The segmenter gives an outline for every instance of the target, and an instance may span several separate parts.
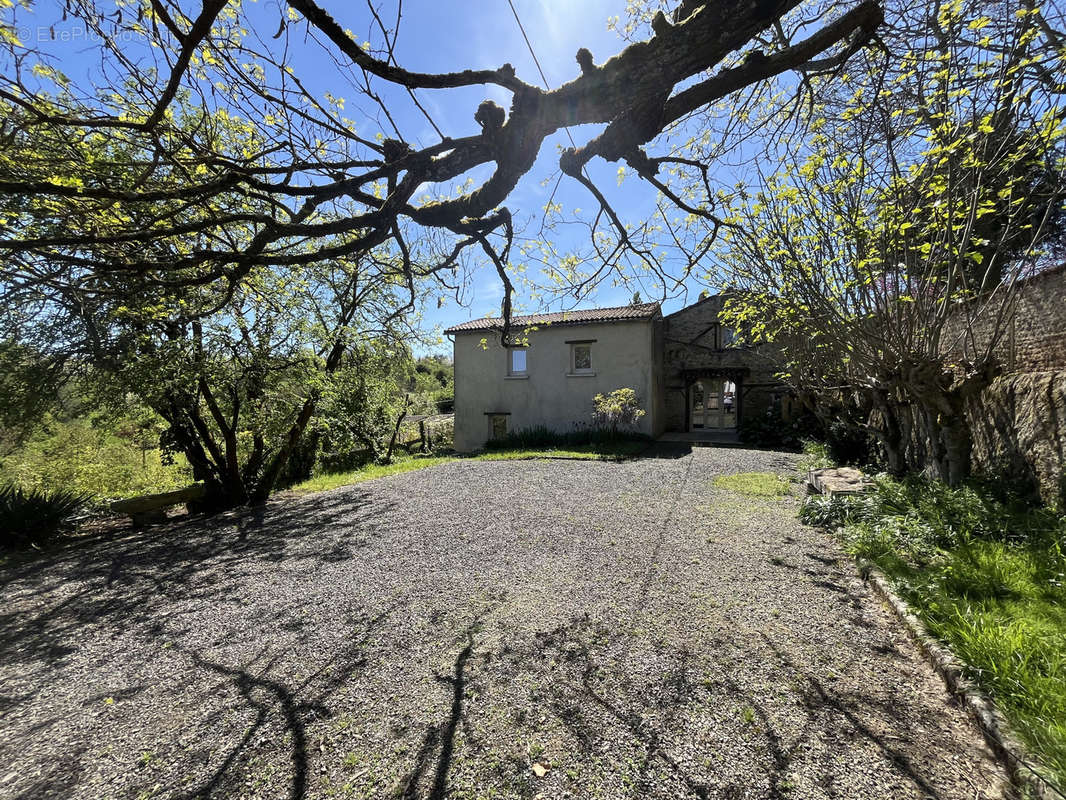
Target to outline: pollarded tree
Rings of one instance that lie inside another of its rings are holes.
[[[841,111],[837,125],[826,119],[817,131],[738,213],[747,230],[734,234],[724,257],[736,282],[751,290],[730,308],[739,319],[761,320],[763,337],[804,343],[794,349],[785,373],[793,384],[825,403],[848,401],[863,412],[862,421],[881,438],[894,469],[905,468],[904,451],[913,431],[924,446],[914,453],[919,467],[928,462],[946,482],[957,483],[969,475],[972,444],[965,412],[967,401],[988,387],[1000,368],[999,351],[1020,279],[1039,267],[1048,241],[1058,236],[1064,198],[1064,110],[1060,99],[1063,87],[1033,69],[1034,59],[1060,76],[1063,51],[1051,46],[1043,15],[1027,5],[1014,6],[1010,39],[967,38],[962,31],[979,31],[989,23],[987,17],[966,17],[959,3],[942,6],[932,29],[939,33],[905,55],[886,85],[883,71],[853,82],[852,111]],[[867,136],[860,148],[848,122],[861,117]],[[921,93],[910,85],[920,75]]]

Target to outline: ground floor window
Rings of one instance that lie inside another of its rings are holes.
[[[506,437],[507,433],[507,415],[503,414],[492,414],[488,416],[489,426],[489,439],[502,439]]]

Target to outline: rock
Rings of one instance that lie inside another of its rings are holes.
[[[811,469],[808,474],[808,484],[812,491],[832,496],[845,495],[857,495],[870,491],[873,487],[873,483],[859,470],[848,467]]]

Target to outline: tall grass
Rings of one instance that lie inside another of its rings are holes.
[[[993,696],[1022,739],[1053,773],[1050,777],[1066,790],[1066,516],[1051,510],[1031,507],[1013,498],[998,496],[986,487],[970,486],[957,489],[915,478],[899,481],[878,477],[876,493],[864,498],[809,498],[800,512],[805,522],[837,529],[849,551],[881,567],[933,634],[947,642],[965,664],[970,675]]]
[[[183,488],[192,482],[191,471],[182,455],[177,455],[168,463],[157,448],[142,449],[137,443],[114,433],[105,426],[95,426],[87,418],[68,421],[50,421],[20,448],[4,457],[0,463],[0,480],[16,484],[28,490],[64,487],[78,494],[91,494],[100,504],[107,500]]]

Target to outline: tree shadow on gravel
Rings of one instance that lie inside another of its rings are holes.
[[[767,797],[782,800],[795,796],[794,776],[823,751],[827,759],[836,751],[824,742],[855,736],[870,742],[880,752],[879,769],[888,769],[931,800],[943,797],[909,749],[894,744],[879,729],[907,732],[915,721],[893,701],[872,695],[840,695],[793,662],[784,650],[763,633],[754,640],[725,637],[698,654],[656,638],[642,640],[638,654],[612,629],[585,619],[573,619],[523,644],[513,643],[496,653],[496,685],[514,685],[524,673],[547,688],[535,701],[567,732],[568,762],[579,766],[598,763],[607,752],[634,796],[684,796],[700,798]],[[791,713],[783,708],[777,691],[749,687],[752,670],[789,689]],[[739,742],[738,750],[717,752],[722,741]],[[837,767],[826,762],[824,772],[830,779]],[[756,788],[751,778],[766,780],[765,788]],[[707,730],[713,730],[717,738],[701,739]],[[585,787],[573,786],[579,797]]]
[[[823,684],[808,671],[801,668],[763,632],[761,637],[765,645],[773,652],[780,663],[801,689],[801,695],[807,709],[814,713],[828,709],[835,717],[844,719],[848,727],[876,746],[899,774],[921,791],[924,797],[937,800],[943,796],[919,771],[905,752],[889,743],[884,736],[876,732],[862,716],[861,707],[877,706],[883,716],[887,716],[898,724],[897,730],[907,730],[912,721],[900,715],[898,705],[894,703],[878,702],[868,697],[841,698],[825,688]]]
[[[443,800],[447,795],[447,780],[453,757],[456,731],[463,718],[463,700],[466,684],[466,664],[473,653],[475,633],[480,629],[484,618],[490,614],[496,604],[481,611],[464,631],[465,645],[456,658],[451,676],[435,675],[436,681],[451,686],[452,698],[447,719],[438,725],[430,725],[423,736],[415,761],[414,767],[403,782],[402,800],[414,800],[424,796],[430,800]],[[434,751],[437,755],[432,784],[427,793],[423,793],[423,785]]]
[[[125,632],[139,626],[147,638],[160,634],[164,625],[172,628],[183,612],[177,607],[191,600],[206,603],[228,603],[239,594],[241,582],[278,564],[327,563],[355,557],[374,537],[373,522],[392,507],[364,491],[332,493],[313,502],[300,501],[206,517],[193,517],[144,530],[125,530],[112,537],[75,541],[60,551],[41,555],[36,561],[0,569],[0,597],[5,598],[0,616],[0,652],[8,666],[18,664],[22,678],[48,672],[77,650],[86,629],[112,628]],[[0,694],[0,708],[7,709],[30,698]]]

